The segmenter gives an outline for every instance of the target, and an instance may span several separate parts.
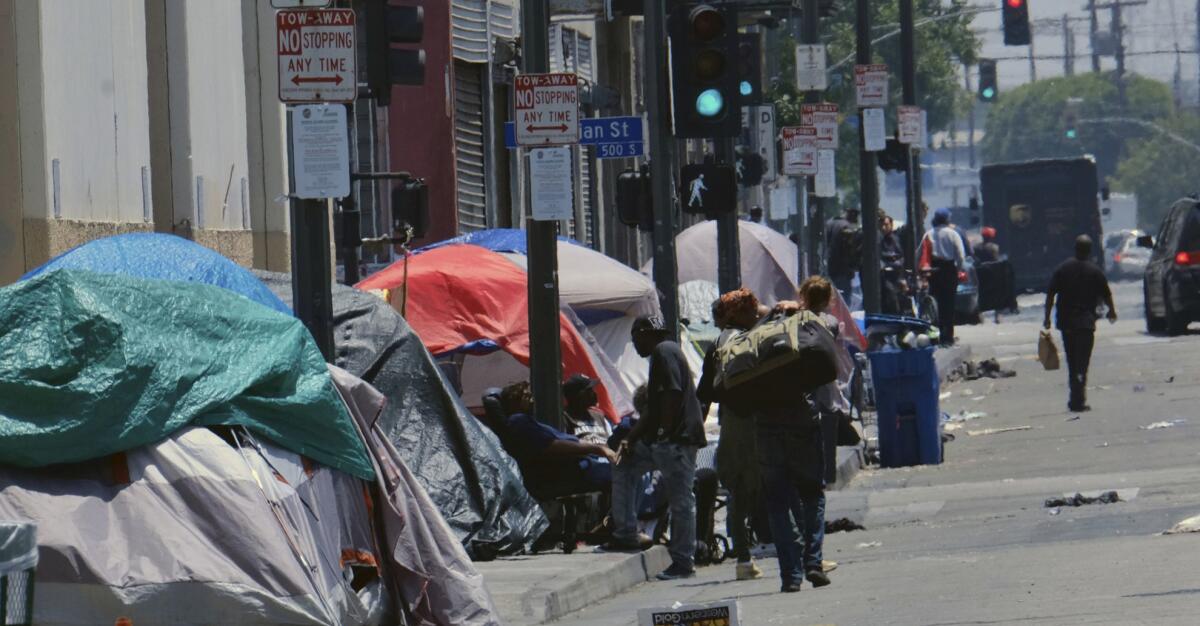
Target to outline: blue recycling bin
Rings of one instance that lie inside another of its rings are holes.
[[[942,460],[941,426],[939,404],[939,381],[934,355],[934,347],[922,349],[881,351],[867,353],[871,363],[877,415],[879,449],[882,467],[898,467],[925,464],[940,464]]]

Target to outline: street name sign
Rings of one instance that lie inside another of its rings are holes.
[[[783,173],[790,176],[802,176],[813,175],[817,173],[817,129],[807,126],[795,126],[781,128],[784,159]]]
[[[348,131],[345,107],[338,105],[319,105],[298,105],[291,110],[293,167],[292,177],[295,197],[305,199],[342,198],[350,195],[350,169]]]
[[[520,146],[549,146],[578,144],[580,139],[580,127],[578,79],[574,73],[551,73],[547,74],[523,74],[515,76],[514,85],[516,143]]]
[[[825,91],[828,86],[826,65],[827,61],[826,45],[822,44],[801,44],[796,46],[795,56],[796,66],[796,83],[798,91]]]
[[[644,126],[642,117],[624,116],[601,118],[581,118],[580,123],[580,145],[594,146],[596,159],[626,158],[644,156]],[[510,149],[518,148],[515,122],[505,122],[505,146]]]
[[[573,187],[571,151],[569,147],[550,147],[530,150],[530,169],[532,216],[534,220],[543,221],[567,220],[574,217]]]
[[[349,9],[313,9],[309,10],[285,10],[276,12],[279,100],[286,103],[340,102],[352,104],[357,94],[357,78],[355,72],[355,12]]]
[[[801,104],[801,126],[815,127],[817,145],[818,149],[829,149],[836,150],[839,146],[839,109],[837,104],[833,103]]]
[[[904,144],[917,145],[921,143],[923,135],[922,110],[920,107],[906,105],[898,107],[898,118],[899,142]]]
[[[855,82],[857,106],[861,108],[870,107],[886,107],[888,103],[888,67],[883,64],[855,65]]]

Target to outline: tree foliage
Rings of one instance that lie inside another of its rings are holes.
[[[1114,75],[1110,73],[1092,73],[1042,80],[1026,84],[1006,93],[1002,90],[998,101],[988,113],[985,137],[981,146],[985,163],[1015,162],[1038,158],[1059,158],[1089,154],[1095,157],[1101,180],[1111,177],[1132,143],[1147,137],[1150,131],[1135,123],[1100,121],[1121,118],[1150,121],[1168,118],[1175,112],[1169,87],[1157,81],[1137,76],[1126,76],[1127,106],[1122,106]],[[1065,132],[1070,99],[1078,99],[1071,107],[1078,116],[1077,138],[1069,138]]]
[[[1142,140],[1136,141],[1129,149],[1129,156],[1120,163],[1112,183],[1113,189],[1136,194],[1138,200],[1140,227],[1155,233],[1169,207],[1177,200],[1200,190],[1200,149],[1185,144],[1162,133],[1152,133]],[[1200,117],[1190,112],[1159,123],[1164,129],[1189,142],[1200,140]]]
[[[930,133],[946,128],[970,107],[971,99],[961,81],[961,65],[976,63],[980,41],[969,26],[975,13],[963,10],[967,3],[959,0],[947,4],[940,0],[916,0],[914,4],[916,69],[915,84],[918,105],[927,110]],[[838,182],[849,203],[857,203],[859,195],[858,135],[854,83],[855,26],[856,14],[854,3],[840,2],[833,17],[820,21],[821,41],[827,44],[830,65],[841,63],[830,75],[830,87],[824,96],[825,101],[838,103],[842,112],[841,147],[837,156]],[[883,39],[873,46],[874,61],[887,64],[891,73],[888,123],[890,132],[896,124],[895,107],[902,103],[901,56],[899,35],[899,4],[891,0],[871,0],[872,40]],[[795,89],[794,78],[796,38],[789,36],[781,38],[778,48],[767,51],[779,59],[780,79],[767,96],[775,103],[780,126],[799,124],[802,95]],[[941,18],[923,23],[927,18]]]

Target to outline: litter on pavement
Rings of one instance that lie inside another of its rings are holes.
[[[968,430],[967,434],[971,436],[979,436],[1021,431],[1032,430],[1032,425],[1022,425],[1022,426],[999,428],[994,428],[979,430]]]
[[[830,534],[840,532],[848,532],[862,530],[867,530],[864,526],[847,518],[841,518],[831,521],[826,521],[826,534]]]
[[[1145,430],[1153,430],[1169,428],[1186,423],[1186,419],[1177,419],[1173,420],[1156,422],[1145,426],[1141,426],[1140,429]]]
[[[1110,504],[1122,501],[1116,491],[1107,491],[1095,497],[1088,497],[1078,493],[1073,496],[1047,499],[1044,504],[1045,508],[1068,507],[1077,507],[1090,504]]]
[[[980,362],[966,361],[948,376],[950,382],[965,381],[972,381],[987,378],[1011,378],[1016,376],[1016,372],[1011,370],[1005,370],[994,357]]]
[[[1200,515],[1183,520],[1170,529],[1162,533],[1167,535],[1178,534],[1195,533],[1200,532]]]
[[[880,547],[883,545],[881,541],[871,541],[857,544],[856,548],[862,549],[866,549]]]

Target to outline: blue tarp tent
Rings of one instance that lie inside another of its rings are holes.
[[[118,274],[136,277],[199,283],[221,287],[288,315],[292,315],[292,311],[250,272],[218,253],[181,237],[159,233],[132,233],[103,238],[80,245],[58,256],[23,276],[22,281],[56,269],[76,269],[108,274]]]

